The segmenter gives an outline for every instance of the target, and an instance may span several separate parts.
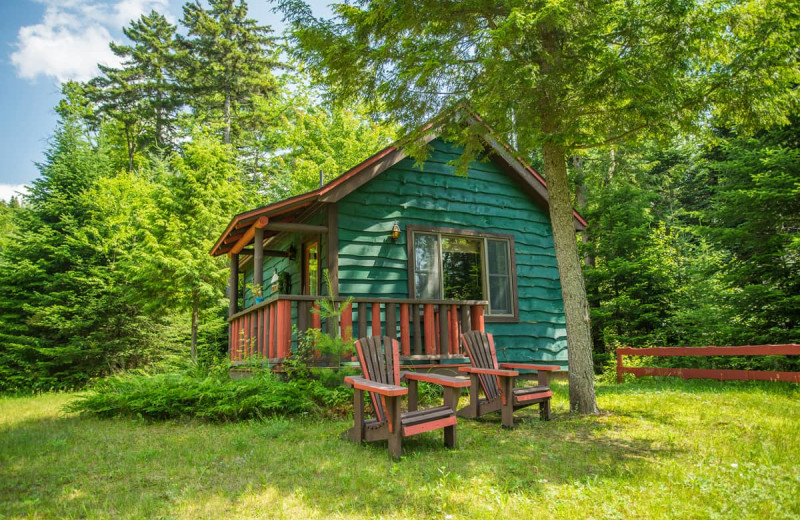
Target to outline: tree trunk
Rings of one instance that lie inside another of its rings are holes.
[[[585,414],[599,413],[595,396],[589,309],[578,253],[576,233],[568,183],[565,152],[563,147],[547,141],[543,146],[543,155],[548,192],[550,215],[565,312],[568,350],[570,410]]]
[[[197,292],[193,292],[191,334],[191,356],[193,361],[197,362],[197,346],[198,326],[199,304],[199,298]]]
[[[223,109],[224,125],[225,123],[223,138],[223,143],[230,144],[231,140],[231,100],[230,95],[226,95],[225,97]]]

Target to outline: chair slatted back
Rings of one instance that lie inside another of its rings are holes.
[[[461,335],[462,342],[473,366],[477,368],[490,369],[498,369],[498,363],[493,338],[491,334],[479,331],[471,331]],[[501,395],[497,376],[482,374],[479,377],[482,388],[486,397],[491,400]]]
[[[399,342],[388,337],[373,336],[358,339],[355,344],[358,357],[365,378],[375,382],[400,386],[399,353]],[[377,420],[381,422],[387,420],[382,396],[369,392],[375,411]]]

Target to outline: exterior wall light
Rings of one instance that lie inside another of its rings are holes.
[[[271,286],[272,292],[273,294],[277,294],[279,289],[279,276],[276,268],[273,275],[271,279]]]
[[[401,233],[401,230],[397,220],[396,219],[391,230],[391,237],[393,241],[397,241]]]

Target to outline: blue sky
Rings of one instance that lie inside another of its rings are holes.
[[[123,41],[121,28],[153,8],[163,13],[175,24],[180,17],[184,0],[0,0],[0,128],[0,199],[8,199],[12,193],[39,176],[35,163],[43,161],[48,139],[52,135],[57,119],[53,109],[60,97],[60,83],[69,79],[86,80],[94,76],[97,62],[113,65],[117,62],[108,48],[109,40]],[[277,33],[284,28],[279,16],[271,12],[272,6],[265,0],[248,0],[250,14],[264,24],[271,25]],[[324,6],[336,0],[310,2],[316,15],[329,15],[329,10]]]

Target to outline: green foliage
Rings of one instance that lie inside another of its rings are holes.
[[[331,408],[347,400],[347,389],[329,389],[317,381],[298,378],[282,381],[268,370],[252,371],[249,377],[234,380],[229,377],[224,366],[216,370],[192,369],[184,371],[151,375],[143,373],[132,373],[111,377],[95,382],[87,392],[66,405],[65,410],[103,417],[127,416],[153,420],[192,418],[217,422],[246,420],[280,416],[323,415]]]
[[[732,133],[708,153],[708,176],[714,180],[711,200],[703,215],[709,237],[730,256],[724,271],[726,281],[734,288],[726,300],[736,313],[736,320],[730,324],[730,336],[743,343],[775,343],[800,341],[800,119],[794,117],[790,125],[748,137]]]
[[[236,141],[242,131],[259,123],[258,118],[252,118],[259,101],[273,95],[277,85],[272,71],[279,65],[270,28],[258,25],[254,19],[248,17],[248,8],[245,0],[209,0],[209,8],[204,8],[198,0],[184,4],[182,22],[188,33],[188,37],[178,36],[178,45],[181,49],[180,58],[180,79],[187,96],[191,100],[197,116],[221,129],[223,143],[227,144]]]
[[[183,104],[175,79],[175,58],[174,43],[176,27],[168,23],[162,14],[152,11],[122,30],[133,45],[110,44],[112,52],[124,61],[121,69],[99,65],[102,75],[89,81],[87,94],[97,105],[97,112],[119,123],[125,139],[129,170],[133,170],[135,154],[141,149],[162,150],[170,148],[174,132],[174,125],[177,113]]]
[[[322,104],[309,89],[305,75],[302,70],[290,77],[291,83],[277,98],[275,109],[280,122],[275,145],[277,153],[266,159],[267,184],[264,191],[268,201],[272,201],[318,188],[321,174],[324,182],[328,182],[364,160],[396,139],[397,126],[375,120],[364,103],[354,103],[339,107]]]
[[[87,142],[82,128],[72,120],[66,120],[59,129],[40,169],[41,177],[34,182],[24,205],[14,213],[15,231],[0,257],[0,351],[0,390],[19,388],[66,388],[80,385],[88,379],[119,368],[134,366],[152,359],[160,344],[154,340],[159,331],[159,325],[128,300],[125,286],[119,283],[113,254],[106,248],[107,241],[114,239],[104,232],[94,233],[88,241],[86,230],[94,225],[92,207],[86,197],[96,183],[110,175],[106,158],[101,149]]]

